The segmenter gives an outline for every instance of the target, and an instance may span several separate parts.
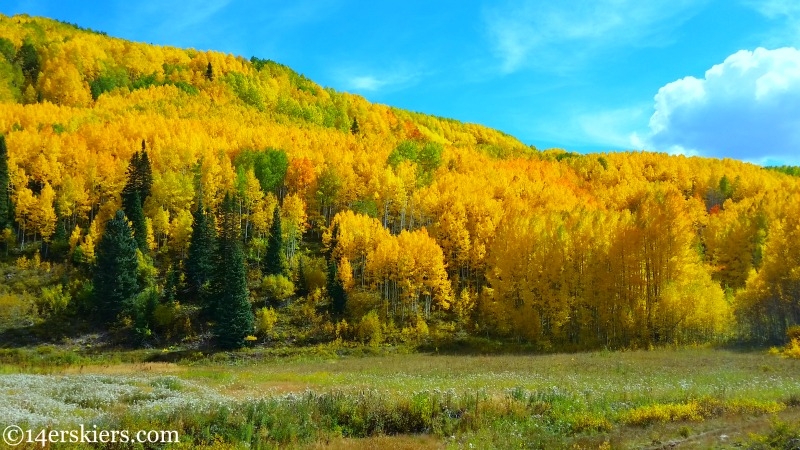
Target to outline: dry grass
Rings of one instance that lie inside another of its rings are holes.
[[[397,435],[395,436],[379,436],[361,439],[339,438],[324,442],[316,442],[306,447],[309,450],[409,450],[426,449],[435,450],[447,448],[446,444],[440,439],[429,435]]]

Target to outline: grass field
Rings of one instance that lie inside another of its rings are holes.
[[[52,349],[0,353],[0,422],[35,427],[89,423],[112,429],[179,429],[183,448],[257,448],[286,447],[313,448],[565,448],[768,448],[750,433],[762,435],[796,433],[791,425],[800,422],[800,360],[784,359],[766,352],[697,348],[567,354],[478,356],[380,352],[366,356],[340,356],[322,347],[315,352],[304,352],[281,356],[249,352],[188,358],[175,362],[150,362],[158,354],[138,353],[69,358]]]

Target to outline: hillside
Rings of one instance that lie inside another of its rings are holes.
[[[239,346],[253,334],[258,342],[309,343],[336,339],[421,344],[482,336],[527,343],[540,350],[640,346],[729,340],[782,341],[789,327],[800,322],[800,178],[741,162],[640,152],[579,155],[560,150],[538,151],[499,131],[368,102],[361,97],[324,88],[275,61],[129,42],[48,19],[0,16],[0,130],[7,148],[7,171],[0,161],[0,189],[8,186],[8,198],[0,198],[0,228],[4,229],[2,275],[12,282],[0,286],[0,330],[23,330],[36,325],[80,322],[127,332],[142,343],[202,342],[210,328],[218,339],[239,275],[222,269],[241,268],[247,330],[234,332]],[[114,217],[124,207],[138,245],[133,289],[111,306],[103,288],[102,246]],[[198,278],[197,258],[216,274]],[[197,223],[216,223],[205,242]]]

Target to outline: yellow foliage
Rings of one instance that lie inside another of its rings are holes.
[[[699,422],[704,420],[700,403],[694,400],[684,404],[655,404],[636,408],[625,413],[621,416],[621,421],[628,425],[643,426],[657,423],[661,423],[683,421],[692,421]]]
[[[795,338],[790,341],[785,348],[782,353],[782,355],[789,358],[800,359],[800,339]]]
[[[248,258],[262,258],[274,210],[280,203],[288,259],[295,261],[305,232],[323,231],[323,244],[337,262],[354,307],[348,306],[356,333],[370,341],[381,328],[371,328],[373,300],[385,307],[373,320],[436,320],[544,345],[623,346],[700,342],[730,337],[736,317],[750,336],[782,340],[800,277],[800,181],[747,163],[639,152],[579,155],[560,150],[540,152],[503,133],[483,127],[369,103],[362,97],[323,88],[272,62],[260,67],[233,55],[125,42],[39,18],[0,16],[0,34],[18,46],[31,38],[42,59],[40,79],[13,92],[0,91],[0,131],[7,139],[12,193],[22,248],[31,240],[52,240],[57,219],[76,227],[69,239],[70,249],[90,264],[106,222],[118,210],[128,161],[144,139],[152,166],[153,186],[144,207],[150,248],[169,249],[169,258],[185,257],[191,230],[191,212],[197,196],[214,212],[227,192],[239,191]],[[243,150],[282,149],[288,165],[283,183],[264,193],[258,170],[249,167],[238,176],[233,161]],[[441,165],[425,180],[421,162],[408,160],[389,167],[386,160],[399,143],[408,139],[441,144]],[[322,287],[325,267],[313,269],[307,287]],[[97,94],[100,79],[114,82]],[[354,118],[359,122],[359,134],[349,132]],[[205,79],[208,63],[213,65],[213,79]],[[37,25],[44,33],[29,33]]]
[[[278,318],[277,313],[274,309],[265,307],[264,307],[257,310],[256,315],[256,329],[257,333],[263,336],[269,336],[272,332]]]

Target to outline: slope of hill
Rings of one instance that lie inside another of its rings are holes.
[[[191,250],[201,203],[213,211],[221,234],[235,222],[237,240],[244,253],[248,293],[259,337],[307,342],[337,339],[421,342],[476,335],[524,340],[542,349],[640,346],[668,342],[705,342],[732,338],[778,341],[800,318],[800,186],[797,178],[741,162],[646,153],[572,154],[558,150],[538,151],[499,131],[367,102],[364,98],[322,87],[284,66],[267,60],[133,43],[44,18],[0,17],[0,133],[5,136],[9,214],[0,217],[7,277],[37,267],[40,280],[0,286],[0,327],[72,317],[94,318],[102,302],[92,294],[97,249],[109,220],[125,202],[124,187],[131,185],[133,164],[145,151],[152,184],[140,192],[143,212],[137,293],[121,304],[117,322],[145,340],[174,341],[199,335],[216,317],[204,315],[204,294],[191,286]],[[270,273],[269,257],[281,254],[283,269]],[[227,211],[223,204],[227,193],[234,197]]]

